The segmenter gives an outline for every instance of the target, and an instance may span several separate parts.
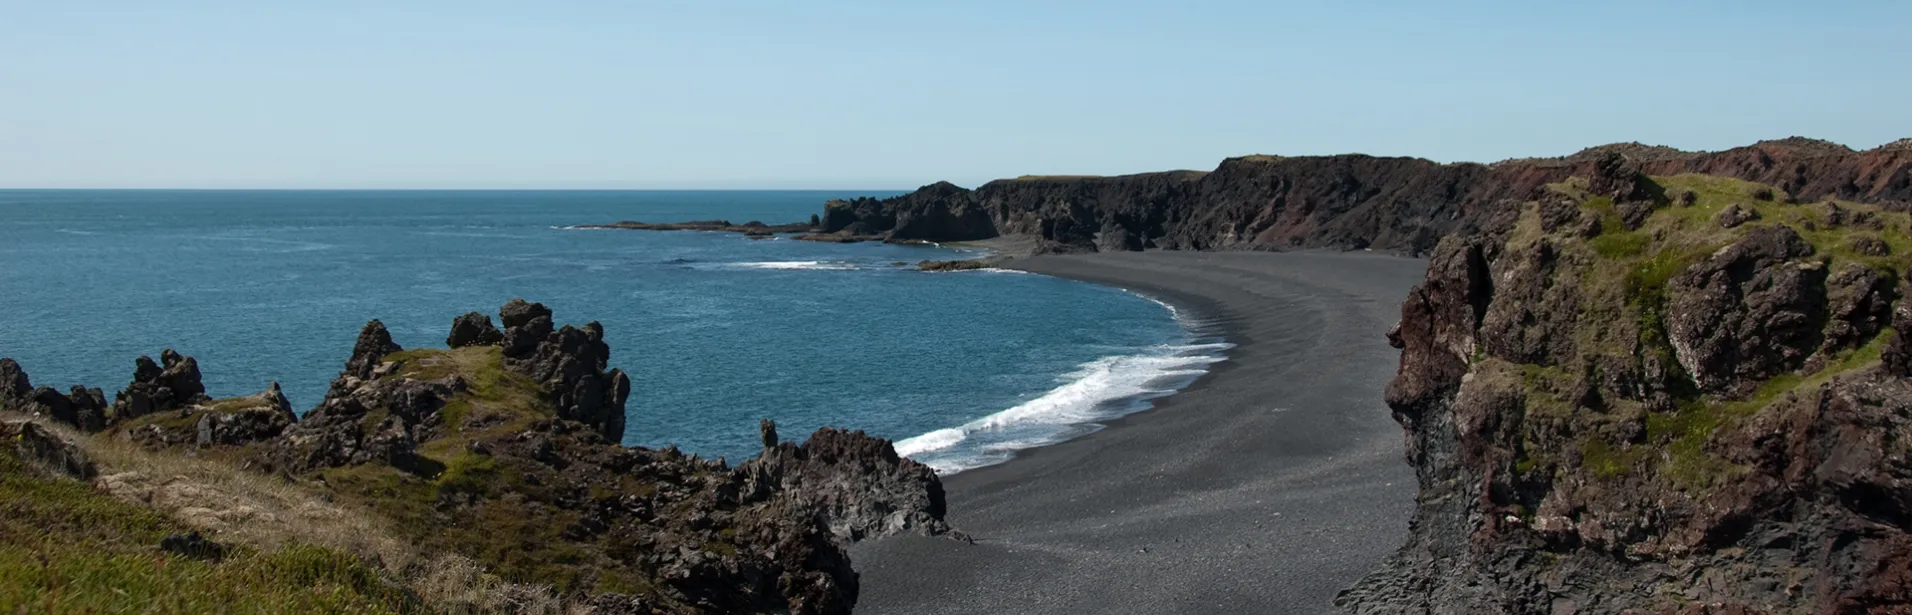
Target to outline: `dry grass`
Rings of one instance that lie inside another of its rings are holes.
[[[490,573],[473,560],[456,554],[426,552],[406,539],[381,515],[347,504],[328,501],[314,491],[282,477],[258,473],[225,460],[166,451],[151,451],[113,434],[88,435],[48,422],[11,414],[0,418],[35,420],[82,447],[101,468],[93,490],[157,511],[222,543],[242,545],[266,552],[297,545],[313,545],[360,556],[412,591],[431,611],[451,613],[572,614],[590,610],[567,602],[546,586],[510,583]]]

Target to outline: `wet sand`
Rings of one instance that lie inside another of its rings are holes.
[[[1402,458],[1402,434],[1382,401],[1382,392],[1399,357],[1383,337],[1398,317],[1400,302],[1425,271],[1424,261],[1365,253],[1250,253],[1150,252],[1033,257],[1012,262],[1019,269],[1126,288],[1168,302],[1237,345],[1210,374],[1176,395],[1157,400],[1154,409],[1107,423],[1107,428],[1082,438],[1020,453],[1015,460],[946,477],[950,523],[976,539],[974,546],[945,538],[898,537],[856,545],[851,554],[862,581],[858,613],[1330,613],[1334,595],[1370,571],[1404,541],[1415,489],[1415,477]]]

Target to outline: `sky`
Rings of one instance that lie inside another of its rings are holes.
[[[1912,1],[1515,2],[1391,0],[1103,2],[721,1],[175,1],[0,0],[0,187],[369,188],[910,188],[943,179],[967,186],[1023,174],[1109,174],[1213,167],[1224,157],[1257,153],[1303,155],[1357,152],[1466,162],[1567,154],[1590,145],[1631,140],[1690,149],[1722,149],[1795,134],[1827,139],[1863,149],[1912,135]]]

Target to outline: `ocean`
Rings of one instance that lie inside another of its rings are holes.
[[[492,314],[510,297],[549,305],[559,323],[602,322],[615,366],[633,377],[626,443],[738,459],[758,451],[757,420],[773,418],[786,438],[800,438],[821,425],[845,426],[896,440],[898,451],[949,473],[1005,460],[1018,450],[1088,433],[1101,421],[1137,410],[1198,378],[1227,346],[1164,304],[1115,288],[1011,271],[924,273],[897,264],[976,255],[946,247],[752,240],[733,233],[582,230],[573,226],[629,220],[656,222],[720,219],[774,223],[804,220],[830,198],[894,195],[878,191],[3,191],[0,197],[0,355],[17,359],[39,385],[101,387],[111,394],[129,382],[135,357],[171,348],[197,358],[214,397],[253,394],[277,380],[299,411],[317,405],[367,319],[381,319],[402,347],[442,347],[452,319],[471,310]]]

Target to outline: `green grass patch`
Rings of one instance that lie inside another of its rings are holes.
[[[1817,260],[1831,267],[1854,261],[1896,275],[1912,257],[1912,218],[1869,205],[1837,202],[1849,216],[1862,213],[1878,220],[1877,229],[1862,224],[1830,225],[1827,204],[1789,204],[1776,188],[1730,178],[1688,174],[1653,178],[1674,202],[1653,212],[1636,231],[1625,230],[1610,198],[1589,195],[1581,178],[1547,186],[1551,191],[1570,197],[1602,220],[1602,234],[1582,243],[1567,237],[1558,244],[1579,253],[1588,265],[1568,274],[1582,290],[1580,324],[1573,333],[1580,358],[1638,362],[1651,358],[1679,370],[1664,324],[1672,279],[1760,226],[1787,223],[1815,247]],[[1831,358],[1818,372],[1785,374],[1769,379],[1742,400],[1717,399],[1689,391],[1678,393],[1676,411],[1647,414],[1646,442],[1624,448],[1592,435],[1580,445],[1584,470],[1599,478],[1616,478],[1638,470],[1657,473],[1684,489],[1703,490],[1743,470],[1706,450],[1713,435],[1789,394],[1814,389],[1835,376],[1876,365],[1889,331],[1857,349]],[[1562,371],[1523,365],[1529,416],[1562,416],[1575,410],[1559,394],[1570,381]],[[1721,228],[1715,220],[1719,212],[1735,204],[1758,212],[1760,220],[1732,229]],[[1890,256],[1860,255],[1852,246],[1860,238],[1876,238],[1888,244]],[[1526,472],[1548,464],[1544,453],[1529,446],[1516,462],[1515,470]],[[1772,190],[1778,198],[1764,201],[1753,197],[1760,190]],[[1679,206],[1681,192],[1694,193],[1692,205]],[[1520,244],[1532,243],[1537,237],[1525,237]],[[1520,230],[1516,238],[1538,231]]]
[[[552,416],[539,383],[505,368],[500,347],[478,346],[455,349],[412,349],[388,355],[385,360],[403,362],[392,376],[431,381],[456,376],[467,385],[439,410],[445,431],[420,445],[418,454],[443,469],[424,477],[379,464],[327,469],[319,475],[337,498],[369,508],[394,521],[399,532],[426,549],[457,552],[484,564],[489,571],[508,581],[547,584],[560,591],[649,593],[654,586],[641,570],[613,561],[601,546],[565,538],[561,533],[579,521],[579,513],[546,506],[552,486],[526,478],[542,467],[471,451],[473,442],[501,439],[526,430],[532,423]],[[657,487],[633,477],[621,477],[618,484],[629,493],[651,494]],[[618,495],[608,490],[593,489],[594,498]],[[376,410],[364,423],[373,427],[380,418]]]
[[[289,544],[268,552],[235,547],[218,563],[178,557],[157,549],[164,535],[186,529],[156,511],[99,494],[80,482],[41,476],[9,452],[0,452],[0,604],[31,613],[407,613],[423,611],[405,591],[386,581],[374,567],[353,555],[308,545]]]
[[[1596,477],[1606,479],[1619,478],[1631,473],[1645,455],[1645,447],[1637,446],[1625,448],[1615,447],[1599,437],[1592,437],[1582,441],[1581,452],[1582,456],[1581,469],[1592,472]]]

